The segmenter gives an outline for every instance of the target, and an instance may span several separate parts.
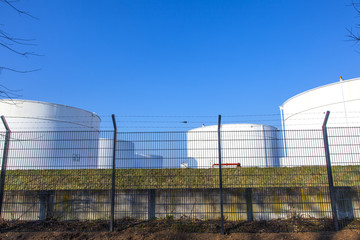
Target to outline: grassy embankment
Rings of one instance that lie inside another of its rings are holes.
[[[108,169],[80,169],[78,170],[8,170],[5,186],[5,190],[67,190],[86,189],[91,190],[111,188],[111,178],[112,170]],[[264,168],[227,168],[223,169],[223,187],[228,188],[261,187],[295,187],[328,186],[326,167],[322,167]],[[219,184],[218,169],[116,169],[116,189],[184,188],[218,188]],[[333,166],[334,186],[360,186],[360,166]]]

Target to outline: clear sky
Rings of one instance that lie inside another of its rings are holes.
[[[0,82],[11,89],[21,89],[21,98],[63,104],[82,108],[106,116],[114,113],[118,115],[184,115],[189,116],[269,114],[279,112],[279,106],[290,97],[309,89],[338,81],[340,74],[345,79],[360,77],[360,47],[348,40],[346,28],[351,28],[360,23],[360,19],[350,5],[351,0],[306,0],[302,1],[284,0],[275,1],[246,0],[228,1],[194,0],[175,1],[169,0],[158,1],[144,0],[113,1],[65,0],[22,0],[14,5],[36,16],[38,20],[19,15],[4,5],[0,5],[0,23],[4,24],[3,29],[15,36],[25,38],[35,38],[38,46],[22,48],[44,55],[24,58],[0,48],[0,64],[21,70],[42,68],[38,72],[19,74],[3,71],[0,76]]]

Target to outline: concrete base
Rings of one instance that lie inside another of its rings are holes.
[[[294,217],[332,218],[328,187],[310,187],[308,188],[242,188],[224,189],[224,215],[226,220],[244,220],[248,221],[257,220],[284,219]],[[61,190],[57,191],[6,191],[2,217],[7,220],[44,220],[50,218],[61,220],[103,220],[110,219],[111,200],[110,191],[104,190]],[[206,220],[220,218],[220,202],[219,189],[148,189],[146,190],[117,190],[115,200],[115,218],[132,217],[142,219],[148,219],[172,217],[176,219],[183,217],[187,217]],[[350,187],[336,187],[336,199],[339,219],[354,219],[360,217],[360,188]]]

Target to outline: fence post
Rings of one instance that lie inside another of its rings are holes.
[[[115,116],[116,115],[112,114],[112,118],[114,130],[113,143],[113,150],[112,169],[112,179],[111,198],[111,208],[110,227],[110,231],[113,232],[114,230],[114,220],[115,202],[115,180],[116,170],[116,158],[117,132],[117,128],[116,123]]]
[[[2,209],[4,194],[5,181],[6,177],[6,172],[8,157],[8,153],[10,141],[10,137],[11,131],[4,116],[1,116],[1,119],[3,123],[6,130],[4,147],[3,154],[1,170],[0,183],[0,220],[2,217]]]
[[[246,188],[245,191],[246,204],[247,212],[247,221],[252,222],[254,218],[253,213],[253,209],[252,192],[252,188]]]
[[[326,158],[326,162],[328,178],[330,196],[333,219],[333,220],[335,231],[339,231],[337,212],[336,205],[335,192],[333,183],[333,179],[331,166],[330,155],[328,139],[327,130],[327,122],[329,117],[330,111],[327,111],[325,117],[322,127],[325,154]]]
[[[219,180],[220,196],[220,200],[221,218],[221,234],[224,235],[224,223],[223,204],[223,196],[222,177],[222,168],[221,149],[221,115],[219,115],[218,118],[218,132],[217,130],[218,136],[218,152],[219,170]]]

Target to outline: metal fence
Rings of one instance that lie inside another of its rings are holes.
[[[326,128],[326,121],[322,129],[312,130],[280,130],[268,127],[240,130],[221,128],[220,118],[217,126],[186,131],[152,132],[119,132],[116,128],[112,131],[33,131],[25,132],[8,130],[0,134],[0,141],[2,161],[0,190],[1,218],[7,220],[100,220],[109,221],[110,230],[114,229],[115,220],[128,217],[146,220],[159,219],[179,219],[184,217],[205,220],[217,219],[242,222],[284,220],[298,218],[321,222],[331,222],[331,229],[343,228],[360,218],[360,165],[360,128]]]

